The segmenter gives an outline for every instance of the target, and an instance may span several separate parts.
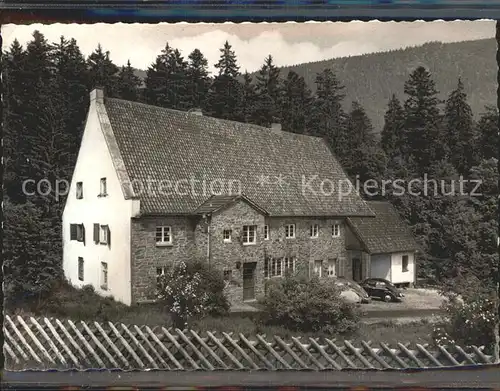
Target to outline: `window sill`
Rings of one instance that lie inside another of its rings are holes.
[[[296,239],[296,237],[286,237],[284,238],[288,240],[292,239]]]
[[[244,247],[245,246],[250,246],[258,244],[256,243],[242,243]]]
[[[230,240],[223,240],[223,243],[232,243],[232,241]]]
[[[106,242],[99,242],[100,245],[108,245],[108,243]]]
[[[97,197],[99,198],[106,197],[109,195],[106,193],[104,194],[98,194]]]
[[[320,237],[316,236],[310,236],[310,239],[317,239]]]
[[[173,247],[173,243],[156,243],[156,247]]]

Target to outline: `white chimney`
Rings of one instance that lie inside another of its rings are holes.
[[[90,93],[90,102],[91,102],[95,101],[99,103],[103,103],[104,92],[102,88],[96,87]]]
[[[202,116],[203,114],[202,109],[200,108],[193,108],[189,110],[188,113],[195,115],[197,115]]]
[[[271,129],[276,130],[277,130],[281,131],[282,129],[281,124],[279,123],[272,123],[271,125]]]

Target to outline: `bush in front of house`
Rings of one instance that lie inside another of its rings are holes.
[[[282,278],[270,280],[266,289],[266,295],[261,302],[262,308],[261,320],[265,325],[274,326],[282,326],[292,331],[311,332],[321,332],[331,334],[351,333],[357,330],[359,324],[360,314],[355,306],[343,300],[337,287],[330,281],[326,281],[315,278],[309,279],[297,275],[293,275]]]
[[[463,276],[447,283],[445,288],[442,293],[449,299],[443,303],[442,307],[444,314],[439,326],[435,327],[433,337],[436,344],[440,345],[457,344],[461,346],[484,346],[487,352],[492,352],[495,341],[494,335],[496,324],[496,300],[494,290],[486,288],[476,276]]]
[[[204,262],[195,261],[193,262],[181,262],[174,265],[169,269],[167,273],[161,276],[158,282],[158,298],[160,302],[172,315],[172,320],[175,327],[182,328],[187,327],[189,321],[195,316],[200,315],[221,315],[227,313],[229,309],[229,303],[227,299],[224,295],[224,282],[222,274],[216,270],[208,267]]]

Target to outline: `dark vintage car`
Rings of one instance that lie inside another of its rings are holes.
[[[389,281],[381,278],[368,278],[361,283],[361,285],[370,297],[378,298],[387,302],[401,302],[404,296],[402,292],[393,284]]]

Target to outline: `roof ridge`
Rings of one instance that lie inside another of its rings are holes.
[[[244,125],[249,127],[256,128],[267,131],[275,133],[281,133],[287,135],[292,135],[298,137],[303,137],[317,139],[322,141],[324,137],[305,134],[296,133],[280,129],[276,129],[254,124],[232,120],[218,118],[211,116],[203,114],[202,117],[213,121],[218,122],[229,123],[237,125]],[[155,105],[142,102],[134,101],[118,98],[104,96],[104,102],[106,105],[106,100],[111,100],[130,103],[141,106],[157,108],[157,109],[164,110],[169,112],[173,112],[186,115],[190,115],[190,112],[177,109],[163,107]]]

